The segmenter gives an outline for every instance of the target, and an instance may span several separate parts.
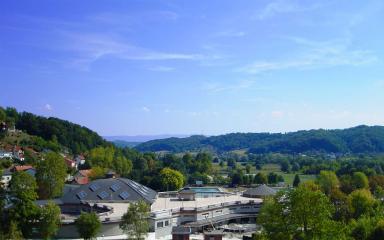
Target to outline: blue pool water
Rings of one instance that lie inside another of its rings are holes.
[[[189,188],[197,193],[221,193],[222,191],[218,188],[214,188],[198,187],[191,187]]]

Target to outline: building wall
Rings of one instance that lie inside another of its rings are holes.
[[[121,235],[123,234],[123,231],[119,228],[119,224],[118,222],[110,223],[102,222],[101,230],[99,234],[98,233],[98,237],[103,237]],[[63,224],[60,229],[57,235],[56,234],[56,238],[65,238],[67,239],[80,238],[79,233],[78,235],[77,229],[75,224]]]

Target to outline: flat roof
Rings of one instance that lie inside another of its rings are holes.
[[[239,201],[243,203],[248,203],[249,201],[253,201],[256,203],[262,203],[262,199],[245,197],[238,195],[230,195],[228,196],[213,197],[205,198],[196,198],[195,200],[187,201],[181,201],[177,199],[173,198],[157,198],[151,206],[151,210],[152,212],[168,210],[174,210],[182,208],[200,208],[207,207],[213,205],[217,205],[234,203]]]

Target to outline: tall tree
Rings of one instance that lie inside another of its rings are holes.
[[[293,187],[298,187],[301,181],[299,176],[297,173],[294,178],[293,185]]]
[[[300,228],[303,232],[307,239],[317,239],[323,235],[326,228],[326,224],[331,218],[333,210],[330,202],[326,195],[319,191],[315,191],[307,188],[304,185],[297,188],[289,193],[290,205],[290,209],[293,222],[297,223]]]
[[[321,171],[319,175],[316,180],[316,182],[320,187],[323,192],[327,195],[328,195],[331,193],[332,189],[340,187],[339,186],[339,181],[334,171]]]
[[[172,168],[163,168],[160,172],[160,179],[164,190],[177,190],[184,186],[184,177],[179,171],[171,169]]]
[[[271,240],[290,239],[294,232],[296,231],[297,227],[295,224],[292,224],[291,217],[288,210],[289,206],[289,201],[283,200],[286,193],[280,191],[277,195],[272,198],[267,198],[264,203],[258,215],[257,219],[257,223],[261,225],[266,233],[267,237]]]
[[[37,198],[37,185],[35,180],[32,176],[25,172],[21,171],[13,174],[10,183],[9,188],[10,194],[10,198],[13,204],[13,205],[9,211],[10,220],[15,222],[21,230],[24,236],[27,237],[31,234],[31,224],[37,217],[38,213],[38,209],[34,202]]]
[[[369,187],[369,182],[367,176],[362,172],[354,172],[352,178],[352,183],[354,187],[354,189],[365,189]]]
[[[92,239],[92,238],[96,237],[99,232],[101,227],[101,223],[98,217],[95,212],[88,213],[82,212],[79,217],[75,221],[76,227],[78,232],[80,236],[81,237],[85,239]]]
[[[373,213],[373,207],[376,201],[373,197],[369,190],[365,189],[360,189],[353,191],[348,197],[348,202],[350,211],[353,216],[353,217],[358,218],[364,214],[368,214],[368,215]]]
[[[40,210],[40,214],[39,221],[38,225],[39,233],[43,238],[44,239],[49,239],[56,234],[59,229],[60,221],[60,217],[61,211],[59,206],[58,206],[53,202],[49,202],[47,205],[43,206]]]
[[[256,174],[254,178],[254,182],[257,184],[266,184],[268,183],[268,179],[265,173],[260,172]]]
[[[138,202],[130,204],[127,212],[123,215],[122,220],[120,224],[120,228],[128,235],[128,239],[140,240],[144,239],[145,236],[149,230],[149,225],[148,220],[150,208],[148,204],[143,201],[138,201]]]
[[[39,194],[40,198],[45,199],[50,199],[61,195],[64,187],[65,179],[66,175],[67,167],[64,160],[62,156],[57,153],[50,152],[46,155],[44,160],[39,162],[36,171],[36,178],[39,188]]]

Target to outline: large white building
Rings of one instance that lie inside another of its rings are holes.
[[[100,237],[118,236],[123,234],[122,230],[118,227],[123,215],[128,209],[129,203],[134,202],[139,200],[143,200],[151,205],[150,224],[150,233],[157,239],[170,239],[172,232],[172,227],[183,226],[190,228],[192,232],[199,232],[206,228],[211,228],[214,226],[218,229],[222,225],[234,222],[239,223],[254,223],[262,202],[262,199],[249,198],[234,194],[226,193],[219,188],[191,188],[186,190],[187,194],[193,194],[193,197],[189,198],[175,194],[172,195],[160,194],[151,189],[131,180],[122,178],[110,178],[106,179],[100,179],[79,187],[69,187],[63,197],[54,201],[61,206],[62,212],[62,226],[58,233],[58,238],[76,238],[78,235],[74,222],[79,215],[81,211],[96,211],[103,225],[99,234]],[[37,201],[38,204],[43,205],[46,201]]]

